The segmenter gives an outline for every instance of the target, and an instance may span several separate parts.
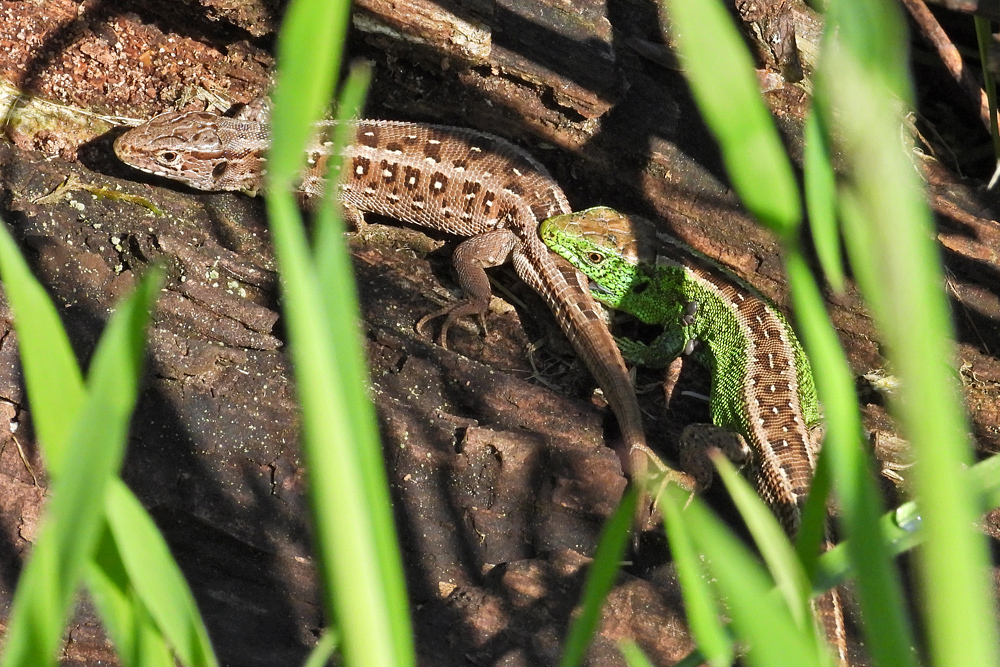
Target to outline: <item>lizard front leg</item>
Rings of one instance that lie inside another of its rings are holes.
[[[698,307],[696,302],[692,301],[674,307],[672,312],[659,321],[664,327],[662,332],[651,343],[647,344],[626,338],[616,337],[616,341],[625,360],[631,363],[652,368],[666,368],[682,355],[687,356],[693,353],[699,342],[694,329]]]
[[[517,236],[510,230],[502,229],[471,237],[459,245],[454,252],[452,262],[466,297],[457,302],[425,316],[417,323],[416,328],[420,335],[424,335],[423,328],[430,321],[442,316],[446,318],[439,335],[440,346],[447,348],[447,334],[450,327],[458,318],[473,315],[479,320],[482,331],[486,334],[485,315],[489,307],[492,292],[485,269],[506,263],[519,244]]]

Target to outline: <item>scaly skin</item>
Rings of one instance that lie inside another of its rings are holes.
[[[417,328],[434,317],[446,316],[439,338],[444,345],[449,325],[457,318],[487,312],[491,290],[484,268],[511,261],[520,277],[543,297],[567,336],[604,391],[621,427],[625,443],[618,451],[625,473],[641,479],[650,464],[664,473],[672,473],[646,445],[638,403],[622,357],[586,285],[586,279],[542,244],[536,230],[541,219],[571,211],[564,194],[542,165],[524,151],[499,137],[469,129],[391,121],[365,120],[354,122],[354,140],[343,148],[344,170],[337,180],[338,196],[350,218],[358,224],[365,211],[468,238],[454,252],[454,264],[467,298],[422,319]],[[207,191],[236,190],[254,194],[264,186],[269,133],[259,108],[233,118],[202,112],[167,112],[121,135],[113,144],[118,158],[133,167]],[[331,144],[317,140],[310,146],[299,192],[306,198],[319,195],[324,187]]]
[[[760,496],[769,505],[788,534],[794,538],[800,525],[801,513],[815,469],[820,413],[809,363],[789,323],[767,298],[733,275],[670,236],[659,234],[649,221],[600,207],[546,219],[538,228],[543,241],[591,279],[591,291],[600,302],[633,315],[644,322],[664,326],[664,332],[650,345],[618,339],[626,360],[645,365],[663,367],[682,354],[690,354],[711,371],[710,408],[714,425],[739,436],[750,449],[750,476]],[[841,663],[847,664],[842,615],[835,591],[818,602],[830,640],[836,645]]]

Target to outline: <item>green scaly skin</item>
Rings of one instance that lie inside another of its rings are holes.
[[[633,315],[644,322],[664,326],[664,332],[648,345],[626,339],[618,339],[625,358],[633,363],[662,368],[686,351],[709,369],[712,379],[710,406],[713,424],[743,437],[752,452],[752,474],[761,493],[791,535],[797,531],[800,507],[806,497],[815,465],[816,444],[811,431],[821,421],[810,365],[787,319],[765,297],[744,282],[675,239],[658,233],[649,221],[600,207],[553,217],[543,222],[538,230],[544,242],[592,280],[591,291],[600,302]]]
[[[599,302],[630,314],[647,323],[664,326],[664,332],[649,345],[619,338],[625,359],[645,365],[665,366],[682,354],[691,354],[711,371],[710,408],[714,425],[742,439],[750,452],[750,476],[758,492],[790,536],[797,534],[803,505],[815,470],[820,416],[812,373],[807,358],[788,321],[768,299],[724,268],[671,237],[658,233],[649,221],[602,207],[556,216],[542,222],[538,231],[545,244],[590,278],[592,293]],[[815,600],[815,607],[840,666],[847,666],[846,636],[839,594],[835,588]],[[699,437],[723,445],[718,434]],[[681,437],[696,433],[690,425]]]

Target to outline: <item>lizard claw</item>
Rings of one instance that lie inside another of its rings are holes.
[[[452,324],[460,318],[469,315],[475,316],[479,323],[483,336],[487,335],[487,330],[484,312],[480,311],[478,305],[465,299],[422,317],[416,324],[416,330],[419,335],[427,340],[433,338],[423,330],[427,323],[440,317],[446,317],[438,337],[438,342],[444,349],[448,349],[447,340],[447,334]]]
[[[641,532],[651,527],[655,523],[659,496],[668,484],[672,482],[694,494],[697,488],[697,483],[691,476],[668,465],[647,446],[633,445],[630,449],[627,457],[628,475],[633,484],[637,485],[639,493],[633,524],[636,540]]]
[[[439,317],[442,313],[438,311],[424,316],[416,323],[415,328],[417,334],[421,337],[428,340],[433,337],[429,335],[423,330],[428,322]]]

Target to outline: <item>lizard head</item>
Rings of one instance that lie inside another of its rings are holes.
[[[197,189],[212,191],[239,190],[254,190],[259,185],[262,157],[251,154],[250,149],[239,152],[233,150],[234,143],[229,136],[234,131],[219,127],[220,116],[205,112],[168,112],[155,117],[145,123],[126,132],[116,139],[114,146],[115,153],[123,162],[139,170],[175,180]]]
[[[596,207],[582,211],[555,216],[544,220],[539,227],[539,233],[544,243],[552,250],[566,259],[592,281],[591,290],[597,300],[611,307],[621,308],[623,299],[645,288],[644,282],[648,281],[646,274],[638,268],[644,252],[642,241],[645,235],[636,232],[637,220],[606,207]]]

